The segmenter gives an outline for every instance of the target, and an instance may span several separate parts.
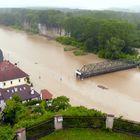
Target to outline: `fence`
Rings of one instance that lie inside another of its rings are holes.
[[[115,119],[114,121],[113,130],[119,132],[123,133],[130,134],[140,137],[140,123],[130,121],[121,119]]]
[[[76,117],[77,116],[73,117],[63,117],[63,128],[103,128],[107,127],[105,125],[106,118],[104,117],[89,117],[85,116],[81,117]]]
[[[26,136],[27,140],[37,140],[37,139],[49,134],[53,132],[54,130],[54,119],[53,118],[49,120],[33,126],[28,128],[26,128]]]
[[[15,135],[12,140],[17,140],[17,136]]]
[[[140,137],[140,123],[133,122],[131,121],[125,120],[118,118],[114,118],[114,116],[113,115],[109,115],[106,117],[98,117],[80,116],[71,116],[73,117],[67,116],[63,116],[63,118],[61,115],[57,116],[56,116],[47,121],[41,123],[28,128],[26,128],[26,133],[25,140],[37,140],[37,139],[45,136],[53,132],[55,131],[53,130],[72,128],[87,128],[100,129],[104,129],[109,128],[116,132],[120,132],[122,133],[129,134]],[[16,140],[15,138],[12,140]],[[18,140],[20,140],[19,138]]]

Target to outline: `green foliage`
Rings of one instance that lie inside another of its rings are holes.
[[[105,58],[106,58],[109,59],[107,58],[114,59],[119,59],[119,54],[121,53],[125,46],[125,42],[124,41],[114,37],[111,38],[111,39],[107,41],[105,49],[106,49]]]
[[[69,98],[68,98],[65,96],[60,96],[58,97],[53,99],[51,103],[51,104],[52,105],[47,107],[49,111],[50,110],[56,112],[58,112],[60,110],[64,110],[70,107],[71,105],[69,103]]]
[[[125,54],[123,53],[119,55],[119,58],[131,60],[139,60],[139,58],[135,55]]]
[[[32,113],[29,115],[28,116],[28,117],[23,118],[20,120],[19,121],[19,122],[15,124],[14,128],[27,127],[29,127],[35,124],[37,124],[41,122],[45,121],[51,118],[56,114],[61,114],[66,117],[67,116],[75,117],[75,116],[79,117],[77,116],[81,117],[83,116],[100,117],[104,117],[105,115],[99,111],[87,109],[87,108],[81,106],[79,107],[70,107],[64,110],[59,110],[59,112],[55,112],[45,111],[45,113],[41,114],[40,115],[40,111],[39,109],[39,113]]]
[[[71,37],[58,37],[56,40],[61,43],[65,45],[69,45],[70,46],[66,46],[64,49],[64,51],[70,51],[74,50],[74,52],[73,53],[77,56],[86,55],[87,54],[85,50],[86,47],[85,46],[83,43],[79,42],[75,39]]]
[[[46,107],[47,107],[46,101],[36,100],[32,101],[29,102],[31,103],[25,103],[24,105],[28,106],[30,108],[27,108],[31,110],[29,111],[33,114],[39,114],[43,115],[46,111]]]
[[[11,99],[6,102],[6,106],[3,112],[3,118],[5,123],[10,123],[12,125],[18,121],[20,119],[25,116],[26,110],[26,108],[22,105],[21,100],[18,96],[13,96],[12,99]]]
[[[42,100],[33,100],[29,101],[23,104],[26,106],[30,106],[35,105],[42,102],[40,101]]]
[[[12,25],[9,26],[17,30],[18,31],[19,30],[23,30],[22,24],[21,26],[19,23],[14,23],[16,24]]]
[[[137,137],[132,136],[120,133],[110,132],[103,131],[94,129],[80,128],[71,128],[73,129],[68,129],[57,131],[56,131],[53,133],[45,137],[40,139],[41,140],[139,140],[139,138]]]
[[[137,134],[139,134],[140,130],[140,124],[137,123],[137,125],[135,122],[131,122],[127,120],[124,120],[120,118],[116,119],[115,118],[114,124],[113,128],[114,126],[114,128],[126,131]]]
[[[83,48],[84,46],[84,44],[78,41],[74,38],[70,37],[65,37],[67,36],[64,37],[60,36],[62,37],[57,37],[56,40],[57,41],[65,45],[69,45],[73,46],[77,48]]]
[[[120,57],[120,53],[121,55],[123,48],[124,50],[125,42],[124,41],[114,37],[113,37],[109,40],[107,40],[105,45],[104,49],[99,51],[99,56],[103,58],[110,59],[119,59]]]
[[[64,49],[64,51],[72,51],[76,49],[76,47],[72,46],[65,46]]]
[[[16,95],[12,96],[12,100],[16,102],[17,103],[21,103],[22,101],[20,97],[15,94]]]
[[[76,50],[73,52],[76,56],[87,55],[87,53],[85,51],[81,50]]]
[[[71,107],[68,109],[64,111],[61,111],[61,115],[62,113],[64,117],[63,126],[67,128],[67,127],[70,128],[68,127],[82,128],[86,127],[99,128],[104,129],[105,127],[105,115],[99,111],[93,110],[93,109],[91,110],[86,108],[82,106],[78,107]]]
[[[109,11],[81,11],[83,10],[74,11],[68,10],[67,12],[63,11],[55,10],[46,10],[12,9],[1,9],[0,16],[0,24],[13,27],[17,29],[22,29],[34,33],[39,33],[38,24],[45,26],[48,30],[57,30],[61,36],[64,30],[66,37],[58,37],[56,40],[63,44],[73,46],[79,49],[74,52],[77,56],[85,53],[83,52],[91,52],[99,54],[100,57],[111,59],[116,59],[120,58],[119,54],[124,55],[137,55],[133,48],[140,47],[140,15],[133,13],[125,13]],[[74,48],[68,47],[64,50],[70,50]]]
[[[92,18],[84,17],[69,17],[65,22],[65,28],[66,32],[72,36],[70,37],[61,37],[56,40],[62,43],[62,44],[75,46],[83,49],[78,50],[75,50],[73,54],[78,55],[84,54],[85,50],[91,52],[98,53],[100,57],[106,58],[109,59],[118,59],[120,58],[120,54],[127,54],[134,55],[138,54],[132,49],[136,46],[137,48],[139,41],[135,39],[139,36],[138,35],[136,30],[136,26],[134,24],[123,21],[111,20],[96,20]]]
[[[90,116],[97,117],[101,117],[105,116],[102,112],[92,109],[93,110],[89,109],[85,108],[87,107],[80,106],[78,107],[71,107],[66,110],[64,110],[60,111],[60,114],[63,114],[65,116]]]
[[[45,133],[46,135],[46,132],[53,130],[54,130],[54,119],[53,118],[46,121],[45,119],[45,121],[32,126],[27,128],[26,131],[27,129],[26,134],[26,139],[30,139],[29,140],[37,137],[37,135],[44,134]]]
[[[127,22],[122,21],[110,20],[95,20],[90,18],[80,17],[72,17],[72,18],[67,20],[70,21],[66,23],[69,24],[69,28],[68,29],[66,28],[70,33],[72,37],[86,45],[84,47],[87,51],[99,53],[99,56],[110,59],[118,59],[120,53],[129,54],[135,54],[132,47],[135,39],[137,36],[136,30],[136,26]],[[80,25],[76,23],[81,23]]]
[[[35,113],[37,114],[33,113],[31,114],[27,117],[23,118],[18,122],[14,125],[14,129],[23,128],[21,127],[26,128],[32,126],[36,124],[38,124],[44,121],[46,121],[51,118],[55,115],[53,112],[45,112],[45,113],[41,115],[42,114]]]
[[[91,116],[93,117],[86,116],[82,116],[78,117],[76,116],[74,117],[64,117],[63,123],[63,127],[66,128],[94,128],[105,129],[105,118],[101,117],[97,117]]]
[[[41,114],[44,114],[46,112],[46,108],[47,106],[46,101],[42,101],[40,104],[40,110]]]
[[[71,45],[72,43],[73,41],[74,43],[75,39],[70,37],[57,37],[56,40],[57,41],[65,45]]]
[[[9,126],[0,126],[0,140],[11,140],[13,137],[14,133],[11,127]]]

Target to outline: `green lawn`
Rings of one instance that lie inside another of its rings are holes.
[[[67,130],[63,130],[57,131],[47,136],[40,139],[41,140],[140,140],[140,138],[135,137],[128,135],[121,134],[119,133],[109,132],[97,130],[89,129],[69,129]]]

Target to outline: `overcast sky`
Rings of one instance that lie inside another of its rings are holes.
[[[94,9],[106,9],[114,7],[121,8],[127,8],[133,6],[140,5],[140,0],[0,0],[0,7],[41,7],[39,6],[48,7],[62,7],[71,8]]]

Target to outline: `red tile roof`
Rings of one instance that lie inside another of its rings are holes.
[[[4,62],[0,62],[0,82],[5,81],[16,79],[25,77],[30,76],[24,72],[15,65],[11,63],[8,61],[2,61]]]
[[[47,100],[52,98],[53,95],[48,91],[49,90],[44,89],[42,91],[41,89],[42,98],[43,100]]]

